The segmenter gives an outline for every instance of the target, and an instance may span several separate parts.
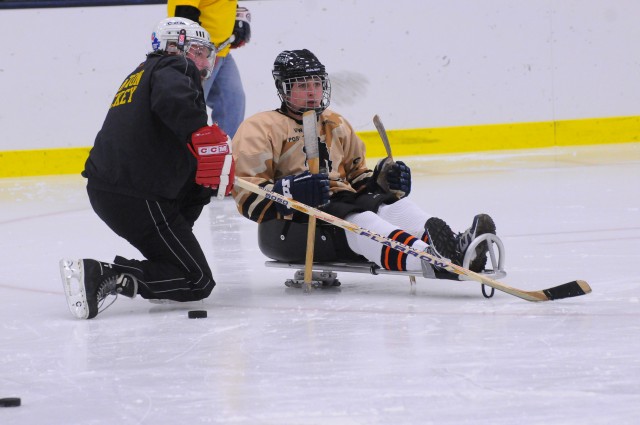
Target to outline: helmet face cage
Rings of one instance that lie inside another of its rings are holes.
[[[330,81],[326,73],[318,75],[313,75],[297,77],[293,77],[283,80],[277,81],[278,94],[280,99],[286,106],[291,111],[297,114],[301,114],[310,110],[314,110],[319,114],[328,107],[330,102],[331,88]]]
[[[216,51],[212,44],[210,43],[205,44],[198,40],[192,40],[187,40],[184,46],[183,51],[185,56],[193,61],[201,72],[203,78],[206,79],[210,77],[214,66],[216,57]]]
[[[319,114],[329,106],[331,93],[330,81],[323,65],[312,52],[306,49],[301,50],[283,51],[276,58],[272,73],[279,97],[285,107],[296,114],[301,114],[309,110],[314,110]]]
[[[211,74],[215,61],[217,51],[214,45],[210,41],[210,37],[207,31],[195,22],[185,18],[174,17],[165,19],[159,22],[152,34],[151,41],[153,51],[162,51],[172,54],[178,54],[187,57],[195,62],[198,68],[202,72],[204,78],[208,78]]]

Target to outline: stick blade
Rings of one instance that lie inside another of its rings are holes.
[[[382,140],[388,157],[393,160],[390,144],[386,130],[378,114],[373,117],[373,122]]]
[[[379,132],[382,133],[386,133],[385,127],[384,126],[378,114],[374,115],[373,120],[374,125]]]
[[[592,290],[588,283],[582,280],[576,280],[555,287],[543,290],[544,294],[547,296],[548,300],[553,300],[566,298],[579,296],[587,294],[591,292]]]

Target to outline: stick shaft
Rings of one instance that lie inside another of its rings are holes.
[[[304,281],[306,284],[310,284],[312,279],[312,271],[314,255],[315,242],[316,216],[309,216],[306,252],[305,262]],[[310,173],[318,173],[319,167],[319,162],[318,158],[308,160],[309,166]]]
[[[324,212],[283,196],[279,194],[265,189],[240,178],[236,178],[236,186],[278,203],[334,225],[368,238],[402,252],[419,258],[433,265],[459,275],[464,275],[470,279],[509,294],[528,301],[546,301],[583,295],[592,291],[586,281],[578,280],[566,283],[549,289],[533,291],[526,291],[512,287],[452,263],[448,260],[437,257],[427,252],[418,250],[410,246],[401,243]]]
[[[220,45],[216,46],[216,52],[218,52],[222,50],[230,44],[234,42],[235,40],[235,35],[232,34],[231,36],[222,43]]]
[[[316,123],[317,123],[316,113],[313,111],[306,111],[303,115],[303,126],[304,142],[307,154],[308,169],[313,174],[319,173],[319,154]],[[315,243],[316,217],[310,215],[308,223],[307,243],[306,250],[304,276],[304,282],[307,286],[307,290],[311,284]]]

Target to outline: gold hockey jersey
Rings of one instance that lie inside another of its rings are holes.
[[[296,175],[308,170],[304,145],[303,124],[278,111],[265,111],[249,117],[239,127],[233,139],[232,148],[235,165],[235,176],[271,190],[275,181],[289,175]],[[327,109],[320,115],[317,126],[319,140],[320,166],[329,175],[331,194],[341,191],[357,191],[364,188],[364,184],[368,178],[372,176],[372,171],[367,168],[365,158],[365,145],[355,133],[349,122],[339,114]],[[253,221],[260,222],[280,217],[273,202],[259,197],[251,192],[241,189],[235,189],[232,193],[240,213]]]

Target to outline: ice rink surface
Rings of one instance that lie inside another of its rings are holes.
[[[543,289],[576,279],[587,280],[594,292],[581,297],[535,304],[498,292],[491,300],[482,297],[478,283],[419,279],[413,291],[406,277],[340,273],[341,288],[307,293],[283,286],[293,271],[267,268],[256,244],[256,225],[239,215],[232,200],[211,201],[195,228],[208,257],[218,284],[210,298],[197,303],[156,305],[140,298],[120,298],[94,320],[75,320],[68,311],[59,277],[58,260],[63,257],[90,258],[111,261],[116,254],[140,259],[138,252],[110,232],[91,210],[80,175],[0,179],[0,397],[22,397],[22,407],[0,408],[0,424],[337,424],[341,425],[398,424],[638,424],[640,413],[640,144],[619,145],[447,156],[408,158],[414,177],[411,198],[431,214],[445,219],[456,232],[465,229],[478,211],[492,214],[506,248],[506,284],[528,290]],[[208,319],[189,320],[187,310],[207,309]]]

